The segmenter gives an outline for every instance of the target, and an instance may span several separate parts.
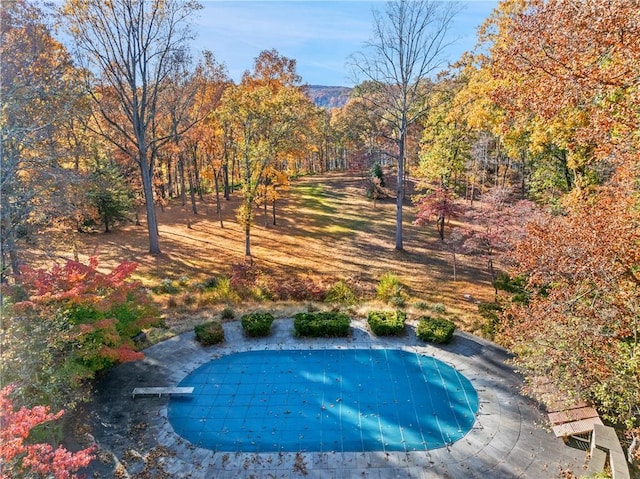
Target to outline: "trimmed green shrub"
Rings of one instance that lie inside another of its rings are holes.
[[[442,318],[433,318],[428,316],[424,316],[419,320],[416,332],[418,338],[423,341],[437,343],[447,343],[452,339],[455,329],[455,325],[452,321]]]
[[[345,337],[349,335],[350,319],[346,314],[337,312],[313,312],[311,313],[299,313],[294,316],[294,327],[295,335],[299,337]]]
[[[373,333],[379,336],[399,336],[403,334],[405,329],[406,313],[402,311],[398,310],[396,311],[371,311],[368,315],[368,323]]]
[[[221,324],[217,321],[211,321],[195,326],[194,330],[195,332],[196,338],[202,345],[206,346],[221,343],[224,339],[224,330]]]
[[[345,305],[348,306],[356,304],[358,300],[357,296],[352,287],[344,280],[338,280],[327,292],[325,298],[325,302],[335,304]]]
[[[247,336],[252,337],[261,337],[268,336],[271,331],[271,326],[274,320],[273,314],[267,313],[259,313],[250,313],[242,316],[241,321],[242,328]]]

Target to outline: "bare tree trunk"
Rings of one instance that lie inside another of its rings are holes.
[[[236,161],[235,154],[232,158],[231,177],[230,192],[234,192],[235,173],[236,171]]]
[[[167,155],[167,193],[169,198],[174,198],[174,190],[175,186],[174,175],[173,164],[171,155]]]
[[[146,157],[139,160],[141,172],[145,201],[147,220],[147,224],[149,240],[149,253],[155,255],[160,254],[158,227],[152,187],[151,173],[149,167],[148,168]]]
[[[10,262],[12,272],[15,277],[20,276],[20,264],[18,255],[15,244],[15,230],[12,229],[8,234],[6,239]]]
[[[229,175],[228,160],[224,162],[223,169],[223,178],[224,192],[224,196],[225,200],[229,200],[230,190],[229,179]]]
[[[273,221],[273,225],[276,226],[276,202],[275,195],[272,204],[272,211]]]
[[[398,146],[397,186],[396,217],[395,249],[399,251],[403,251],[403,206],[405,190],[404,175],[404,154],[405,132],[404,128],[401,128]]]
[[[194,182],[193,175],[189,168],[188,169],[187,174],[189,190],[190,194],[190,199],[192,207],[192,211],[194,215],[198,215],[197,207],[196,202],[196,195]]]
[[[248,222],[247,221],[247,225],[245,227],[245,254],[246,258],[251,256],[250,243],[250,226]]]
[[[268,212],[267,208],[268,206],[268,202],[265,194],[264,203],[264,225],[266,229],[268,226]]]
[[[184,163],[180,154],[177,161],[179,176],[180,184],[181,192],[180,190],[181,203],[183,207],[186,206],[186,189],[185,174]]]
[[[440,241],[444,241],[445,218],[443,215],[439,215],[439,216],[436,222],[437,230],[439,235]]]
[[[220,223],[221,228],[225,228],[224,227],[221,211],[220,196],[219,192],[220,170],[214,170],[214,180],[216,199],[216,210]]]
[[[204,201],[202,190],[202,186],[200,176],[199,167],[195,150],[192,156],[192,163],[194,178],[194,180],[196,191],[200,200]]]

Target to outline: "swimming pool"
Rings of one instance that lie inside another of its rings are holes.
[[[168,408],[168,418],[175,432],[196,446],[213,450],[236,452],[278,452],[315,451],[319,452],[408,451],[436,449],[457,441],[473,427],[478,409],[477,393],[467,378],[450,366],[432,357],[398,349],[327,349],[323,350],[275,350],[253,351],[225,355],[202,366],[187,376],[179,385],[195,387],[192,397],[171,397]]]

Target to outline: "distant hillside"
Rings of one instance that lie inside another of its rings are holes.
[[[308,95],[310,98],[317,106],[329,109],[343,107],[347,102],[352,90],[351,88],[338,86],[328,86],[312,85],[308,87]]]

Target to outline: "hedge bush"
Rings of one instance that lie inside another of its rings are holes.
[[[217,321],[211,321],[195,326],[194,330],[195,332],[196,338],[202,345],[206,346],[221,343],[224,339],[224,330],[221,323]]]
[[[243,329],[246,335],[250,337],[261,337],[268,336],[271,331],[271,326],[274,320],[273,314],[267,313],[259,313],[250,313],[242,316],[241,323]]]
[[[373,333],[379,336],[399,336],[403,334],[405,329],[406,313],[402,311],[398,310],[396,311],[371,311],[368,315],[368,323]]]
[[[428,316],[424,316],[419,320],[416,332],[418,338],[423,341],[437,343],[448,343],[452,339],[455,329],[455,325],[452,321],[442,318],[433,318]]]
[[[317,337],[345,337],[349,335],[350,319],[346,314],[337,312],[311,312],[309,313],[299,313],[294,316],[294,330],[296,336]]]

